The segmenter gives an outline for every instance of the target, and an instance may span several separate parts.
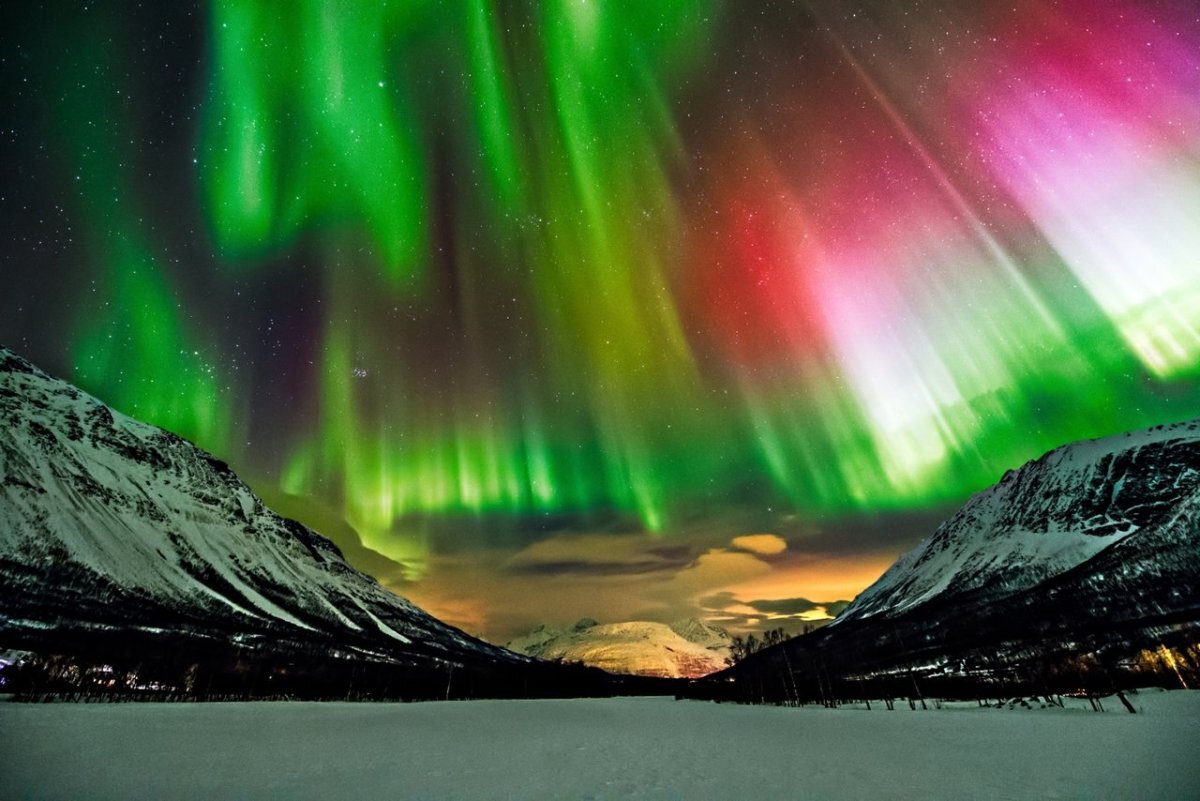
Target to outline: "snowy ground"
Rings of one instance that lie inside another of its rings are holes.
[[[1082,709],[994,710],[961,704],[911,713],[904,704],[895,710],[762,708],[650,699],[383,704],[309,703],[56,705],[0,704],[0,798],[7,799],[551,799],[924,799],[1200,799],[1200,692],[1143,692],[1132,699],[1142,713],[1131,716],[1113,699],[1102,714]]]

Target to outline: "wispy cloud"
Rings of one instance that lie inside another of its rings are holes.
[[[781,516],[764,532],[763,520],[709,518],[692,530],[664,538],[640,532],[559,530],[532,534],[509,545],[489,545],[477,539],[455,540],[438,536],[417,581],[398,564],[362,546],[346,525],[325,524],[352,563],[441,619],[494,642],[503,643],[543,623],[564,625],[586,616],[610,623],[625,620],[673,621],[693,616],[710,619],[735,631],[751,631],[780,626],[795,632],[805,623],[834,617],[849,599],[875,580],[899,553],[934,527],[921,516],[843,520],[836,525]]]
[[[779,554],[787,550],[788,545],[786,540],[776,534],[753,534],[738,536],[732,539],[731,544],[734,548],[765,556],[769,556]]]

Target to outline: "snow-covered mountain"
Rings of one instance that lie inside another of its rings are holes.
[[[509,649],[537,658],[583,664],[613,673],[674,678],[694,678],[715,672],[725,667],[729,651],[730,635],[723,630],[693,618],[670,625],[645,621],[600,624],[586,617],[567,629],[540,625],[530,633],[507,644]]]
[[[694,617],[693,617],[670,624],[670,628],[685,640],[703,646],[707,649],[727,655],[732,638],[729,632],[725,629]]]
[[[1140,540],[1157,541],[1164,526],[1178,528],[1181,511],[1195,507],[1200,488],[1200,420],[1062,446],[1008,474],[997,484],[973,496],[964,507],[914,549],[901,557],[881,578],[859,595],[834,623],[837,627],[850,621],[902,613],[934,600],[943,601],[970,592],[978,599],[999,598],[1031,588],[1088,562],[1122,542],[1126,551]]]
[[[8,639],[64,627],[72,631],[160,631],[235,642],[278,638],[391,657],[518,663],[525,659],[478,641],[440,622],[349,566],[333,543],[297,522],[275,514],[222,462],[172,433],[128,418],[63,381],[51,377],[6,349],[0,349],[0,635]]]

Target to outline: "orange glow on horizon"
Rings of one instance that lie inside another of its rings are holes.
[[[782,600],[803,597],[818,603],[852,599],[881,576],[884,571],[895,561],[896,554],[888,552],[849,557],[817,557],[793,564],[779,564],[766,575],[722,588],[743,601]]]

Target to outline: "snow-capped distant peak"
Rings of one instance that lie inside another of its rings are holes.
[[[729,635],[722,630],[694,619],[671,625],[646,621],[601,624],[589,618],[585,618],[569,628],[558,628],[541,625],[528,634],[510,642],[507,647],[520,653],[544,659],[580,663],[615,673],[632,674],[673,678],[702,676],[724,668],[729,654]]]

